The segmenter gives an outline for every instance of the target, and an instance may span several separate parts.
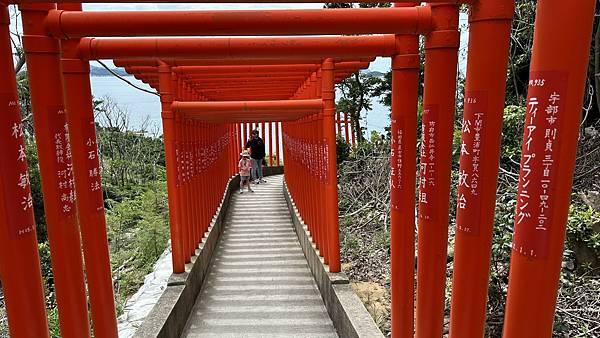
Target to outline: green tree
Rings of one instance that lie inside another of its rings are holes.
[[[337,85],[337,89],[341,94],[336,106],[336,110],[349,114],[353,131],[355,134],[355,138],[359,143],[364,141],[364,129],[361,125],[361,112],[372,110],[372,102],[375,86],[379,83],[379,79],[364,73],[356,72],[351,77],[347,78]]]
[[[372,100],[376,86],[380,81],[376,78],[360,72],[356,72],[336,86],[341,95],[336,107],[340,111],[347,113],[350,117],[352,128],[355,138],[359,143],[364,141],[364,129],[361,125],[361,112],[372,110]],[[358,6],[359,8],[388,7],[392,6],[390,2],[382,2],[378,3],[361,3],[357,5],[353,3],[325,3],[324,8],[336,9],[337,8],[354,8]]]

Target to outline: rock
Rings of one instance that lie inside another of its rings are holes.
[[[600,258],[596,254],[594,250],[588,247],[585,243],[579,242],[575,242],[574,245],[574,250],[573,250],[576,262],[577,268],[588,267],[595,271],[599,272],[600,264]]]
[[[580,194],[580,195],[585,203],[592,208],[597,211],[600,212],[600,192],[596,191],[587,191],[587,192]]]
[[[585,128],[584,131],[585,135],[594,138],[600,136],[600,132],[595,128],[592,126]]]

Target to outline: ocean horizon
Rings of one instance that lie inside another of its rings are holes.
[[[131,129],[138,130],[145,126],[148,132],[156,132],[160,135],[162,133],[161,110],[159,97],[142,91],[113,76],[91,76],[92,95],[97,99],[104,99],[109,98],[121,109],[127,112]],[[378,101],[375,97],[372,101],[372,110],[368,112],[363,111],[361,115],[363,117],[362,126],[367,128],[366,135],[370,135],[373,130],[381,133],[385,132],[385,128],[389,126],[390,122],[389,115],[389,109]],[[151,87],[138,80],[131,76],[125,78],[137,86],[147,90],[154,91]]]

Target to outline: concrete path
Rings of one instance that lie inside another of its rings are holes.
[[[267,184],[252,185],[255,193],[234,194],[223,233],[218,247],[214,254],[211,270],[189,319],[182,337],[338,337],[331,320],[327,313],[292,226],[291,219],[282,190],[283,176],[270,176]]]

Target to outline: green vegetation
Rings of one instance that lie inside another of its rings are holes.
[[[165,165],[162,139],[155,134],[149,133],[146,122],[138,130],[131,127],[128,113],[115,104],[110,98],[103,98],[94,102],[95,106],[96,125],[102,171],[103,185],[110,256],[117,309],[120,315],[128,297],[135,293],[144,281],[144,276],[151,272],[156,261],[167,247],[169,236]],[[40,176],[28,84],[25,73],[18,76],[19,95],[23,116],[31,185],[37,226],[38,244],[51,336],[60,337],[57,306],[55,297],[53,276],[40,180]],[[8,330],[0,292],[0,337],[4,337]]]
[[[588,91],[585,95],[570,211],[569,213],[554,332],[556,337],[596,337],[600,335],[597,319],[600,312],[600,301],[597,296],[600,292],[600,183],[600,90],[600,78],[594,76],[600,67],[600,24],[598,19],[594,27],[596,39],[590,53],[590,71],[588,75]],[[338,149],[344,155],[338,156],[339,178],[339,201],[343,267],[354,283],[376,283],[389,289],[389,247],[385,234],[389,237],[389,188],[386,183],[389,177],[389,129],[386,135],[372,135],[370,139],[357,137],[361,142],[349,155],[338,141]],[[530,58],[532,47],[536,0],[517,0],[513,27],[508,72],[502,143],[490,272],[486,337],[501,337],[506,297],[516,201],[516,190],[519,172]],[[449,248],[447,271],[447,286],[451,283],[455,219],[457,175],[462,114],[462,96],[457,94],[457,111],[454,138],[452,184],[450,199]],[[365,93],[365,103],[376,98],[389,107],[391,103],[391,74],[387,73],[381,80],[363,88],[353,87],[352,91],[340,91],[347,98],[355,98]],[[383,322],[380,313],[373,317],[384,332],[389,333],[389,315]],[[368,297],[362,299],[368,307],[372,304],[372,299]],[[459,79],[459,94],[463,89],[464,79]],[[447,305],[449,305],[450,288],[447,292]],[[366,112],[370,107],[362,106]]]
[[[343,267],[353,283],[375,283],[389,289],[389,188],[387,183],[389,178],[389,142],[383,135],[372,135],[371,141],[365,141],[343,159],[339,165],[339,200]],[[600,304],[597,295],[600,291],[600,198],[598,180],[600,172],[585,170],[590,164],[590,160],[580,155],[575,172],[588,172],[588,176],[576,176],[571,208],[568,220],[563,266],[555,325],[556,337],[591,336]],[[508,106],[505,110],[502,155],[497,195],[488,298],[488,331],[485,337],[501,337],[507,287],[516,201],[516,190],[521,149],[520,145],[523,129],[523,107]],[[455,156],[452,175],[452,189],[450,197],[449,250],[447,269],[447,286],[451,281],[455,219],[457,178],[456,173],[458,157]],[[600,136],[581,138],[580,148],[593,148],[600,153]],[[389,329],[389,314],[378,312],[375,319],[385,333]],[[454,154],[459,151],[459,142],[454,143]],[[372,298],[363,299],[368,306],[372,306]],[[595,180],[595,184],[583,183]],[[450,288],[447,293],[449,305]]]
[[[165,182],[159,182],[142,186],[138,186],[130,192],[134,196],[129,196],[120,202],[113,200],[105,201],[111,207],[107,211],[107,230],[110,248],[110,252],[117,306],[120,313],[128,297],[135,293],[143,281],[145,275],[151,272],[157,259],[165,250],[169,236],[168,225],[168,209]]]

